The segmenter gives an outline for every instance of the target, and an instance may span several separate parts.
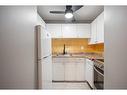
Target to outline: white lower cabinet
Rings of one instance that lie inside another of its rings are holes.
[[[75,81],[76,79],[75,72],[76,74],[76,68],[75,63],[64,63],[65,65],[65,81]]]
[[[56,81],[85,81],[85,59],[83,58],[53,58],[53,80]]]
[[[52,76],[54,81],[64,81],[65,75],[64,77],[65,73],[65,69],[64,71],[65,67],[64,63],[61,62],[63,61],[59,61],[63,59],[61,58],[57,59],[59,58],[54,58],[53,61],[53,70],[52,68],[53,72],[53,76]]]
[[[94,74],[93,63],[94,62],[88,59],[86,59],[86,79],[89,83],[92,88],[94,88],[94,77],[93,79]]]
[[[84,81],[85,79],[85,64],[83,63],[77,63],[76,66],[76,73],[75,71],[76,77],[76,81]]]

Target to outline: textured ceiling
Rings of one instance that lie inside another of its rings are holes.
[[[93,21],[104,9],[104,6],[83,6],[83,7],[78,10],[79,11],[74,12],[74,17],[77,23],[78,22],[88,22],[88,23]],[[64,16],[64,14],[51,14],[50,11],[64,11],[66,9],[65,6],[38,6],[37,8],[38,12],[45,22],[57,22],[55,23],[60,22],[64,21],[63,22],[67,20]]]

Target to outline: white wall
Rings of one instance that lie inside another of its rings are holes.
[[[105,89],[127,89],[127,7],[123,6],[123,7],[118,6],[110,7],[112,6],[107,6],[104,8],[105,22],[105,50],[104,48],[105,56],[105,78],[104,85]]]
[[[42,25],[43,29],[44,28],[46,27],[46,23],[44,21],[40,16],[41,15],[37,14],[37,25]]]
[[[37,12],[36,7],[31,6],[27,7],[26,6],[14,7],[2,7],[1,5],[0,10],[0,88],[6,88],[11,89],[15,88],[24,89],[30,89],[35,88],[35,71],[34,48],[34,27],[36,24]]]

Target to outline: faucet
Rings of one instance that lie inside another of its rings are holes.
[[[63,55],[66,54],[65,48],[66,50],[65,45],[64,43],[63,51]]]

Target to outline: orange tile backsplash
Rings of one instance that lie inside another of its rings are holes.
[[[66,51],[68,53],[82,53],[95,52],[99,52],[100,53],[104,51],[104,44],[103,43],[99,44],[92,45],[88,45],[88,39],[82,38],[62,38],[58,39],[52,39],[52,52],[53,54],[58,53],[56,54],[61,53],[63,53],[63,47],[65,43]]]

